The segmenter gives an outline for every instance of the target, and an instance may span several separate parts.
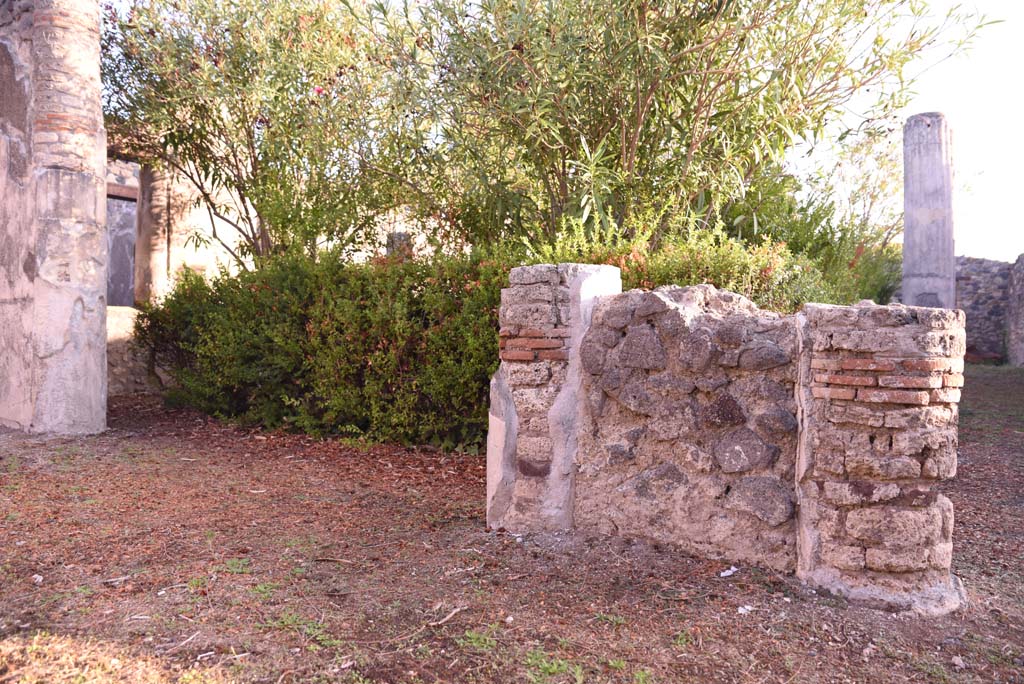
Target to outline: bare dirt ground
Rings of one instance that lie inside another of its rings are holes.
[[[1024,682],[1024,371],[972,366],[962,404],[960,475],[944,488],[956,505],[954,570],[965,582],[972,604],[956,615],[930,621],[848,606],[844,600],[814,595],[793,579],[745,566],[727,579],[719,576],[729,563],[695,558],[667,548],[621,539],[522,539],[484,529],[484,458],[337,442],[241,429],[186,411],[165,411],[154,398],[114,402],[109,433],[86,439],[47,439],[0,433],[0,682],[634,682]]]

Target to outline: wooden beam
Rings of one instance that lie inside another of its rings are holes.
[[[107,182],[107,197],[111,197],[121,199],[133,201],[137,202],[139,198],[139,188]]]

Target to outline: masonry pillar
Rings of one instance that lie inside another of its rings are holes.
[[[905,223],[903,248],[902,301],[910,305],[949,308],[955,308],[956,273],[952,203],[953,171],[951,153],[951,131],[942,113],[926,113],[910,117],[904,127],[904,189]]]
[[[101,107],[99,3],[95,0],[0,0],[0,267],[0,425],[37,432],[80,434],[103,431],[106,421],[106,323],[107,249],[105,233],[105,182],[106,148]]]
[[[951,574],[953,505],[935,486],[956,474],[958,403],[963,382],[964,312],[897,305],[844,307],[810,304],[802,309],[802,347],[797,395],[800,427],[796,472],[797,499],[799,504],[797,576],[812,585],[872,606],[936,615],[957,609],[963,602],[962,584]]]
[[[574,464],[582,394],[582,371],[579,351],[581,340],[590,323],[593,306],[598,296],[622,292],[619,268],[577,264],[521,266],[510,271],[510,287],[502,290],[500,314],[501,364],[491,380],[489,424],[487,447],[487,525],[514,531],[565,530],[573,528]]]

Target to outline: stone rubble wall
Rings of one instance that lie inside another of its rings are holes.
[[[955,476],[957,460],[957,405],[963,383],[964,315],[961,311],[914,307],[868,305],[853,307],[807,305],[802,312],[800,376],[797,398],[800,407],[800,441],[796,478],[800,515],[798,576],[812,584],[845,596],[886,607],[909,608],[928,613],[942,613],[961,605],[961,588],[951,575],[953,508],[950,501],[934,489],[938,481]]]
[[[796,451],[795,382],[796,326],[793,318],[761,311],[745,298],[707,285],[687,288],[669,287],[650,292],[633,291],[600,299],[580,350],[584,379],[584,421],[577,458],[575,517],[576,527],[671,541],[696,553],[793,571],[796,563],[793,482]]]
[[[967,324],[966,357],[968,361],[1003,361],[1006,357],[1008,287],[1011,265],[1006,262],[966,257],[957,257],[956,294],[956,308],[965,311]]]
[[[1024,366],[1024,255],[1021,255],[1011,267],[1008,288],[1007,333],[1007,359],[1010,364],[1016,366]]]
[[[143,393],[151,394],[160,392],[164,382],[159,369],[151,367],[149,354],[134,343],[132,337],[135,320],[139,312],[134,307],[109,306],[107,310],[107,353],[108,375],[108,397]]]
[[[105,302],[107,268],[105,230],[105,134],[100,103],[99,4],[96,0],[0,0],[0,378],[0,425],[38,432],[91,433],[104,430],[106,417]]]
[[[959,607],[962,597],[958,581],[950,575],[953,507],[933,486],[956,473],[957,415],[965,349],[964,312],[897,305],[809,306],[789,317],[760,310],[744,297],[706,285],[621,293],[617,268],[564,264],[513,268],[501,304],[501,363],[492,380],[487,493],[488,525],[517,532],[579,529],[641,537],[672,544],[699,554],[794,572],[811,585],[873,605],[937,614]]]

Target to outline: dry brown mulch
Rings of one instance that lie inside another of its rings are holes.
[[[838,598],[815,596],[793,579],[745,566],[728,579],[718,576],[728,563],[697,558],[667,548],[623,539],[522,537],[486,532],[483,514],[484,458],[334,441],[242,429],[142,397],[112,404],[111,431],[93,438],[55,440],[0,433],[0,682],[634,682],[1024,682],[1024,371],[971,366],[962,407],[960,477],[944,487],[957,509],[955,566],[973,600],[965,611],[930,621],[850,606]]]

